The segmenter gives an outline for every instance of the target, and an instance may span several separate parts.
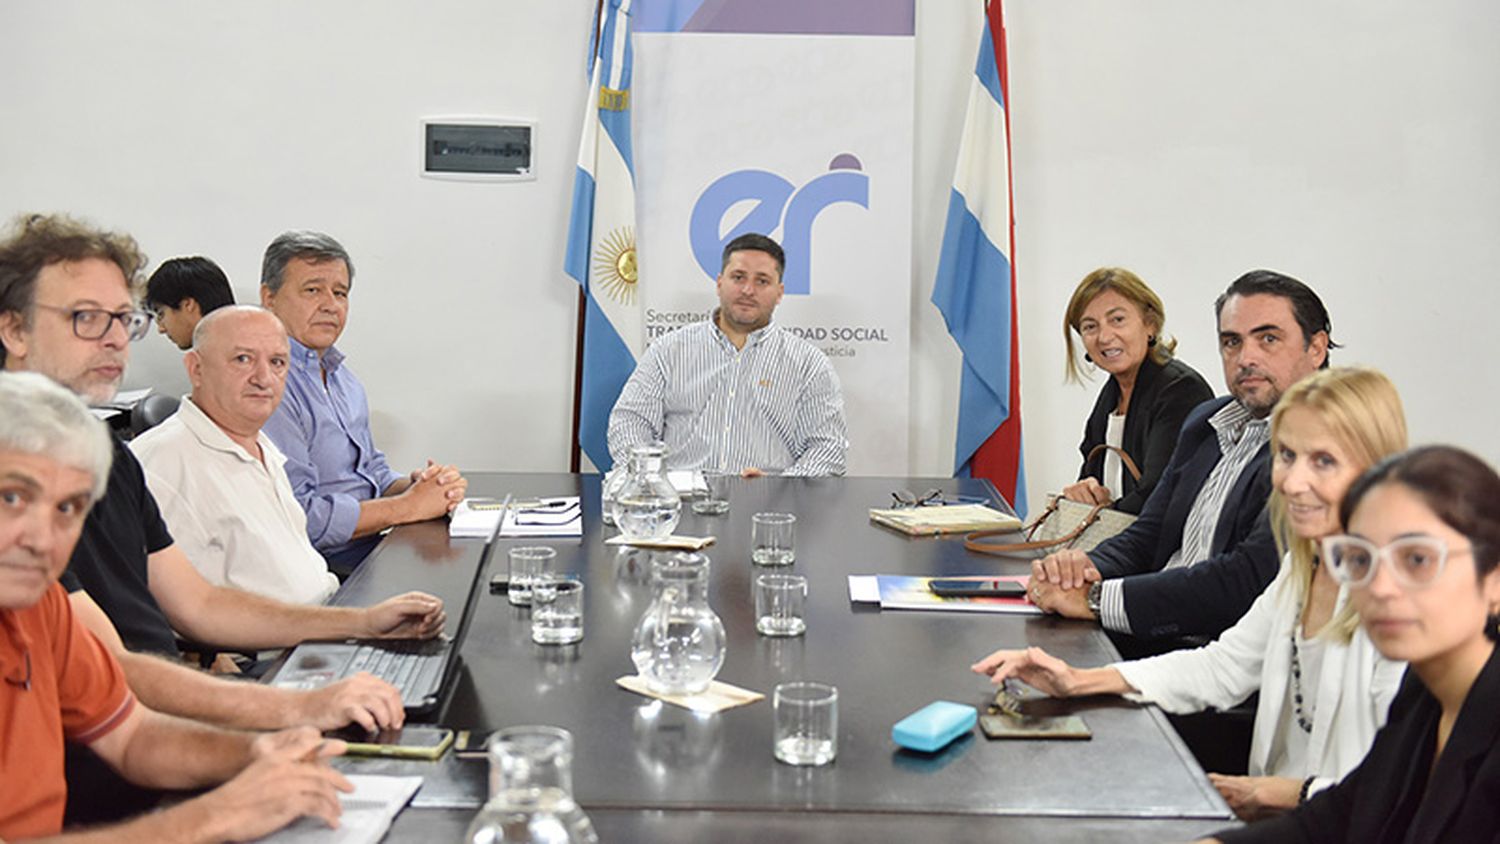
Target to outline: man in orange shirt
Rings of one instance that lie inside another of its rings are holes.
[[[113,451],[108,433],[77,397],[39,374],[0,374],[0,679],[0,839],[14,840],[60,833],[67,790],[62,753],[64,738],[85,744],[128,779],[155,788],[200,788],[229,780],[213,792],[109,829],[94,830],[79,837],[105,836],[115,842],[204,841],[239,840],[263,836],[306,814],[336,825],[339,812],[338,791],[352,791],[349,782],[323,762],[344,749],[340,741],[325,742],[311,727],[262,735],[222,730],[156,713],[136,700],[111,652],[74,617],[70,600],[57,582],[70,557],[91,505],[104,493]]]

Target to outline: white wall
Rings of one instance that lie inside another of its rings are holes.
[[[1500,140],[1500,5],[1480,0],[1329,2],[1325,0],[1135,0],[1009,0],[1010,71],[1022,356],[1023,421],[1032,501],[1077,471],[1076,445],[1095,391],[1062,384],[1061,314],[1073,287],[1091,268],[1112,264],[1134,268],[1161,294],[1182,356],[1224,393],[1215,346],[1212,299],[1242,271],[1267,266],[1299,277],[1320,292],[1334,317],[1335,362],[1374,365],[1389,374],[1403,393],[1414,442],[1453,441],[1499,463],[1492,326],[1500,310]],[[928,30],[919,46],[919,120],[950,119],[941,109],[957,109],[954,68],[967,59],[945,54],[944,39],[959,33],[951,3],[921,5]],[[931,306],[917,311],[918,364],[913,396],[918,405],[953,407],[957,376]],[[935,269],[942,210],[930,185],[919,185],[917,279],[930,279]],[[953,438],[946,415],[914,433],[919,469],[937,469]],[[954,153],[937,137],[919,136],[918,160],[940,167],[926,178],[941,178]]]
[[[415,465],[428,455],[477,469],[567,469],[576,289],[561,270],[583,95],[593,0],[373,4],[362,2],[38,2],[0,5],[0,68],[11,82],[0,90],[0,216],[28,209],[68,210],[134,233],[155,264],[173,255],[205,253],[225,266],[240,301],[257,301],[260,253],[277,232],[310,227],[331,232],[351,251],[356,268],[350,324],[340,344],[369,389],[377,438],[397,467]],[[505,184],[435,181],[418,177],[421,117],[468,113],[537,120],[536,181]],[[129,384],[186,384],[175,347],[155,336],[135,345]]]
[[[255,296],[260,250],[284,227],[324,228],[346,242],[357,264],[352,321],[341,344],[370,390],[377,437],[400,467],[430,455],[475,469],[557,470],[567,468],[575,292],[561,270],[592,0],[450,0],[420,4],[75,0],[65,4],[20,0],[0,4],[0,217],[28,210],[68,210],[135,233],[155,263],[177,254],[206,253],[225,265],[242,300]],[[1333,313],[1339,360],[1384,368],[1405,395],[1415,440],[1460,442],[1497,462],[1489,325],[1500,309],[1494,273],[1500,229],[1500,96],[1500,6],[1480,0],[1326,2],[1309,0],[1008,0],[1025,435],[1032,500],[1076,471],[1076,443],[1095,390],[1061,383],[1060,313],[1075,282],[1098,264],[1132,266],[1162,293],[1183,356],[1221,390],[1210,301],[1239,272],[1264,265],[1299,276],[1321,292]],[[958,357],[928,300],[979,23],[970,0],[918,0],[916,171],[913,263],[912,472],[939,476],[950,472]],[[537,120],[537,181],[517,184],[440,183],[416,177],[418,118],[460,112]],[[129,383],[183,386],[175,350],[154,336],[136,346]]]

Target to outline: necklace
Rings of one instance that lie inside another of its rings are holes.
[[[1313,725],[1304,712],[1300,657],[1297,641],[1297,631],[1294,627],[1290,637],[1291,641],[1291,661],[1294,703],[1294,716],[1300,728],[1306,733],[1311,734]]]

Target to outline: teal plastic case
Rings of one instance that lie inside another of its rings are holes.
[[[892,728],[892,738],[900,747],[931,753],[941,749],[959,737],[973,729],[978,719],[978,713],[975,707],[946,701],[936,701],[898,721]]]

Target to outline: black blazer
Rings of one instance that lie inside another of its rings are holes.
[[[1125,421],[1121,447],[1136,463],[1142,474],[1138,483],[1127,471],[1122,471],[1122,496],[1111,505],[1122,512],[1138,514],[1168,463],[1185,419],[1195,406],[1213,397],[1213,391],[1198,372],[1179,360],[1171,359],[1160,365],[1148,355],[1140,366]],[[1091,477],[1103,484],[1104,452],[1090,461],[1086,459],[1094,447],[1105,442],[1108,419],[1119,402],[1120,388],[1114,377],[1110,377],[1101,390],[1086,424],[1080,450],[1085,460],[1078,478]]]
[[[1500,842],[1500,648],[1495,649],[1465,700],[1436,767],[1431,768],[1441,705],[1410,670],[1391,706],[1388,723],[1378,732],[1366,759],[1339,784],[1322,792],[1290,814],[1218,835],[1223,842],[1291,842],[1334,841],[1367,842]]]
[[[1208,419],[1233,399],[1223,396],[1201,404],[1188,415],[1169,463],[1134,524],[1087,553],[1104,578],[1123,577],[1124,605],[1134,635],[1146,639],[1188,636],[1216,636],[1239,619],[1279,571],[1279,559],[1267,514],[1270,485],[1269,445],[1264,446],[1239,475],[1226,498],[1210,545],[1211,556],[1188,567],[1162,570],[1181,543],[1186,519],[1200,490],[1222,455],[1216,433]]]

